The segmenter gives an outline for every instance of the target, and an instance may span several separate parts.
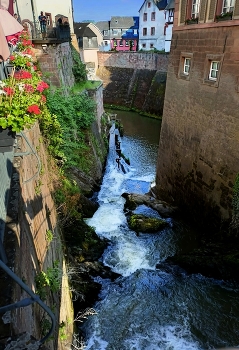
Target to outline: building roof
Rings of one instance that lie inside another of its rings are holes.
[[[111,19],[110,23],[110,27],[116,29],[128,29],[135,26],[135,20],[133,16],[126,17],[118,16],[112,16]]]
[[[152,0],[155,4],[159,10],[164,10],[167,4],[167,0]],[[140,12],[143,6],[147,0],[145,0],[139,10],[139,12]]]
[[[169,1],[166,7],[165,6],[165,10],[174,9],[175,7],[175,0],[169,0]]]
[[[95,22],[95,26],[99,28],[98,29],[102,32],[104,30],[109,30],[110,28],[110,22],[108,21],[100,21],[96,23]]]
[[[74,33],[76,34],[77,38],[82,37],[97,37],[97,35],[87,26],[91,23],[83,22],[75,22],[74,25]]]

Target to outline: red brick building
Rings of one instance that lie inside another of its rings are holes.
[[[232,195],[234,182],[239,169],[239,0],[176,0],[173,33],[169,63],[162,125],[159,148],[156,185],[158,192],[161,196],[188,211],[193,218],[218,229],[223,223],[229,223],[232,215]]]

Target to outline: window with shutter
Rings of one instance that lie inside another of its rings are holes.
[[[183,0],[181,1],[180,16],[180,24],[184,24],[186,19],[186,10],[187,0]]]
[[[236,0],[235,3],[234,12],[234,16],[239,16],[239,0]]]
[[[211,0],[210,3],[209,12],[208,19],[210,20],[214,20],[216,11],[217,0]]]
[[[199,15],[199,21],[200,21],[204,22],[205,20],[206,8],[207,4],[207,0],[201,0]]]

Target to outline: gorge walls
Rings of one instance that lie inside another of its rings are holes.
[[[162,115],[167,72],[168,58],[167,54],[146,53],[136,52],[132,53],[126,52],[122,53],[112,52],[98,52],[98,56],[99,66],[97,72],[97,76],[103,81],[104,93],[103,91],[104,103],[123,106],[133,109],[138,109],[158,116]]]

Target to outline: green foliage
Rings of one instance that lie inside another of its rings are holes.
[[[72,69],[74,77],[76,82],[85,81],[87,80],[87,74],[85,64],[81,62],[80,55],[75,48],[71,44],[71,49],[73,62],[73,66]]]
[[[233,188],[233,197],[232,202],[234,214],[239,213],[239,172],[236,177],[235,182]]]
[[[62,275],[62,271],[59,267],[59,261],[55,261],[52,268],[48,267],[46,272],[42,271],[38,274],[36,275],[35,280],[37,291],[41,299],[45,300],[47,295],[48,291],[56,292],[60,290],[61,284]]]
[[[84,90],[89,90],[96,89],[102,83],[99,81],[94,81],[86,80],[88,81],[83,81],[76,83],[72,89],[73,93],[78,93]]]
[[[63,131],[62,137],[64,142],[60,145],[60,149],[65,155],[67,160],[66,167],[73,166],[80,167],[83,171],[86,170],[90,160],[85,157],[89,150],[89,146],[85,137],[85,132],[91,125],[95,118],[94,114],[95,112],[95,102],[85,94],[75,94],[71,93],[69,96],[65,96],[59,88],[58,90],[49,92],[47,96],[47,105],[50,111],[54,115],[56,115]]]
[[[66,340],[67,340],[66,327],[66,323],[63,321],[62,321],[59,326],[59,337],[61,341]]]
[[[51,230],[47,230],[46,233],[46,239],[48,243],[51,243],[54,237],[53,232]]]

